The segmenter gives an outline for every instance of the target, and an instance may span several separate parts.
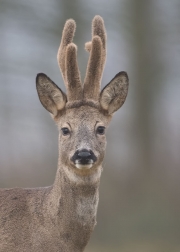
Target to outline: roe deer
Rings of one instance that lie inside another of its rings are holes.
[[[36,80],[37,90],[41,103],[51,114],[59,129],[59,152],[58,167],[54,183],[51,187],[28,189],[17,188],[0,190],[0,252],[83,252],[96,223],[96,216],[99,197],[98,192],[103,160],[106,146],[106,140],[105,133],[114,112],[122,106],[126,98],[128,90],[128,77],[125,72],[121,72],[116,75],[104,89],[100,93],[100,85],[106,57],[106,33],[103,20],[100,16],[95,16],[92,22],[92,41],[86,44],[86,49],[90,54],[84,84],[82,84],[77,62],[77,46],[72,42],[75,31],[75,21],[71,19],[66,22],[63,30],[61,42],[57,57],[59,66],[63,77],[67,92],[66,94],[52,81],[43,73],[38,74]]]

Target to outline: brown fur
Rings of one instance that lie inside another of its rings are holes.
[[[36,82],[39,98],[42,104],[51,114],[59,130],[59,154],[58,167],[54,184],[46,188],[24,189],[19,188],[11,189],[4,189],[0,190],[0,251],[3,252],[72,252],[83,252],[96,223],[96,216],[99,197],[99,185],[102,168],[102,164],[106,147],[106,139],[105,134],[98,134],[98,127],[103,127],[107,128],[114,112],[124,103],[127,94],[128,86],[128,78],[126,73],[122,72],[116,75],[112,81],[100,92],[100,82],[105,60],[105,40],[106,36],[102,17],[96,16],[93,21],[93,37],[90,50],[90,59],[88,65],[84,90],[81,85],[80,76],[77,64],[76,47],[72,42],[75,29],[75,22],[72,20],[68,20],[65,25],[62,37],[60,48],[58,52],[58,60],[65,83],[67,91],[67,97],[59,87],[44,74],[38,74]],[[71,159],[75,152],[84,149],[91,150],[97,158],[89,169],[86,165],[78,167]],[[63,134],[63,127],[69,130],[69,134]]]

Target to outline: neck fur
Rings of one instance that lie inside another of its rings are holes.
[[[59,163],[59,168],[58,168],[55,181],[53,186],[50,198],[51,212],[53,211],[53,215],[59,224],[59,232],[67,237],[71,237],[70,240],[73,244],[75,252],[75,247],[82,247],[82,252],[88,241],[96,223],[96,219],[97,209],[99,198],[99,178],[92,182],[90,178],[88,183],[85,179],[82,184],[83,179],[75,181],[71,179],[65,172],[62,166],[61,167]]]

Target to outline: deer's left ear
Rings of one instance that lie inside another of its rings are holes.
[[[129,82],[127,73],[125,72],[119,72],[110,82],[110,83],[106,85],[104,89],[101,91],[100,98],[100,103],[103,109],[108,111],[109,114],[111,114],[118,110],[123,104],[125,101],[128,91],[128,86]]]

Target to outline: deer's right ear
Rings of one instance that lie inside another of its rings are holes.
[[[48,77],[44,74],[43,73],[39,73],[36,78],[36,86],[38,94],[40,101],[46,110],[47,110],[55,117],[58,113],[58,111],[62,110],[65,106],[67,100],[66,96],[60,88]]]

